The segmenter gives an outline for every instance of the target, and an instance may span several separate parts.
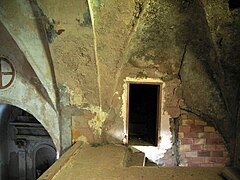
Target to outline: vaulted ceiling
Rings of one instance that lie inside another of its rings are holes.
[[[47,91],[54,108],[58,109],[59,103],[67,106],[69,99],[64,97],[64,92],[68,92],[72,98],[73,106],[87,103],[100,108],[100,111],[116,114],[119,108],[116,92],[121,94],[122,83],[125,77],[146,77],[157,78],[167,82],[177,80],[178,87],[174,91],[183,103],[179,103],[180,108],[194,113],[214,123],[229,143],[234,134],[234,125],[236,124],[240,92],[240,22],[240,10],[237,5],[231,4],[226,0],[200,0],[196,1],[186,0],[181,1],[177,0],[89,0],[52,1],[42,0],[19,1],[15,0],[1,0],[0,5],[0,19],[26,57],[39,79],[42,85]]]

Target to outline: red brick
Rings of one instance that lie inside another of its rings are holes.
[[[225,164],[223,163],[215,163],[214,162],[213,167],[225,167]]]
[[[196,151],[192,151],[190,152],[186,152],[186,157],[197,157],[197,152]]]
[[[215,128],[210,126],[205,126],[204,128],[204,132],[215,132]]]
[[[213,164],[215,163],[205,163],[201,164],[201,167],[213,167]]]
[[[189,162],[188,165],[190,167],[201,167],[201,164],[199,163],[193,163]]]
[[[205,157],[205,163],[214,163],[214,160],[213,162],[212,157]]]
[[[191,158],[186,158],[189,163],[204,163],[205,162],[205,158],[199,157],[193,157]]]
[[[211,153],[211,157],[223,157],[223,152],[221,151],[212,151]]]
[[[208,138],[209,137],[209,133],[203,132],[199,132],[198,134],[198,138]]]
[[[194,132],[186,132],[184,135],[185,138],[197,138],[198,136],[198,134]]]
[[[207,144],[222,144],[223,142],[221,138],[208,138],[207,140]]]
[[[191,145],[191,150],[203,150],[203,145]]]
[[[190,145],[180,145],[180,151],[190,151]]]
[[[182,151],[184,152],[179,152],[179,156],[184,157],[186,157],[186,152]]]
[[[209,133],[209,138],[221,138],[220,134],[214,133]]]
[[[190,132],[190,126],[179,126],[179,132]]]
[[[224,145],[214,145],[216,146],[216,150],[221,151],[225,151],[226,149]]]
[[[203,150],[215,151],[216,150],[216,146],[214,145],[204,145],[203,148]]]
[[[209,157],[210,155],[210,151],[199,151],[198,153],[198,157]]]
[[[208,157],[210,158],[205,158],[206,163],[207,162],[214,163],[225,163],[226,162],[226,158],[218,157]]]
[[[203,132],[203,127],[201,126],[194,126],[196,127],[191,127],[190,131],[193,132],[199,133]]]
[[[179,140],[180,139],[184,138],[184,133],[183,132],[179,132],[178,135]]]
[[[206,144],[206,139],[204,138],[197,138],[199,139],[194,139],[194,144],[204,144],[202,145]]]
[[[191,125],[195,124],[194,121],[195,120],[185,119],[183,120],[182,121],[182,125]]]
[[[189,138],[185,139],[187,138],[181,140],[181,144],[193,144],[193,139]]]

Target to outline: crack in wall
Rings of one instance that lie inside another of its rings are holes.
[[[183,63],[185,59],[185,57],[187,50],[188,43],[186,43],[184,47],[183,55],[182,56],[180,66],[179,65],[178,77],[180,81],[180,85],[182,82],[181,76],[181,72],[183,65]]]

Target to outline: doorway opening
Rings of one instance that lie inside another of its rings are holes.
[[[126,139],[127,137],[126,143],[133,145],[151,145],[155,146],[159,145],[160,129],[160,113],[161,85],[159,84],[150,84],[136,83],[130,82],[128,85],[128,99],[127,120],[126,127],[127,132]]]
[[[52,147],[48,145],[43,145],[39,148],[38,148],[35,154],[35,158],[34,165],[35,170],[34,170],[36,174],[35,175],[35,179],[39,178],[56,160],[56,150]]]

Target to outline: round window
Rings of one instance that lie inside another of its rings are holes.
[[[3,57],[0,57],[0,89],[5,89],[7,88],[12,84],[15,77],[15,71],[12,63],[7,59]]]

